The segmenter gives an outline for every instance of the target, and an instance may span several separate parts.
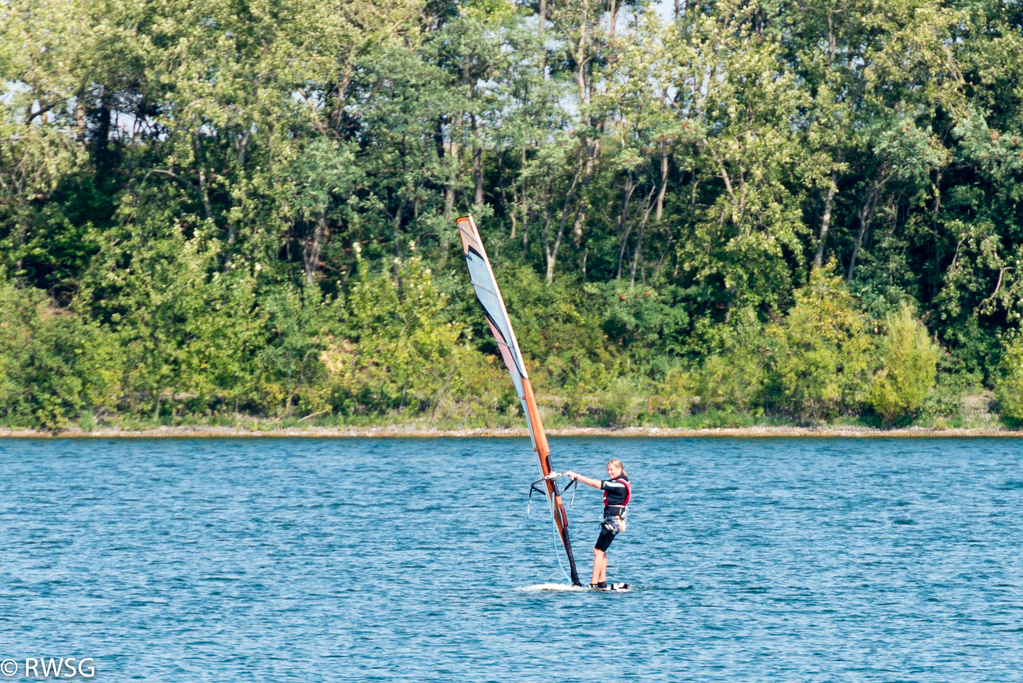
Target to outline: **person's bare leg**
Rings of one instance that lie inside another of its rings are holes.
[[[593,566],[592,579],[591,583],[596,584],[605,579],[601,578],[606,575],[606,553],[594,547],[594,562]]]

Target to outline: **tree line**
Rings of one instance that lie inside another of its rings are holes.
[[[351,422],[410,419],[435,424],[514,424],[520,410],[469,288],[453,222],[459,214],[476,216],[549,422],[607,424],[743,424],[763,420],[959,423],[964,395],[988,392],[1006,423],[1023,419],[1023,277],[1023,136],[1023,8],[994,0],[726,0],[655,5],[641,0],[131,0],[9,0],[0,9],[0,422],[15,426],[271,419]]]

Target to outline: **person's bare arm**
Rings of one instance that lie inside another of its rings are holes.
[[[566,471],[565,475],[572,479],[580,482],[595,488],[600,489],[602,484],[601,480],[591,478],[580,475],[572,471]]]

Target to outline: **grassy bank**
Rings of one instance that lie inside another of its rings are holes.
[[[311,415],[304,417],[265,418],[238,413],[209,416],[204,418],[163,416],[159,419],[113,416],[101,419],[88,416],[79,422],[52,429],[22,426],[0,425],[0,436],[180,436],[203,435],[244,436],[274,435],[339,436],[385,436],[389,435],[452,436],[490,435],[501,436],[527,435],[522,416],[511,411],[473,419],[461,419],[448,415],[432,418],[406,411],[370,416]],[[678,417],[644,413],[621,416],[615,422],[596,410],[574,421],[561,413],[541,409],[545,427],[551,435],[658,435],[662,436],[719,433],[755,435],[901,435],[942,434],[954,435],[1023,434],[1016,422],[1003,420],[991,412],[967,409],[952,417],[921,418],[888,425],[876,416],[846,416],[830,421],[795,420],[783,414],[755,414],[711,409]]]
[[[0,439],[9,438],[247,438],[252,437],[309,438],[525,438],[529,435],[525,428],[507,428],[439,429],[408,425],[356,428],[336,428],[316,426],[285,427],[262,424],[257,428],[217,426],[161,427],[133,430],[106,428],[88,431],[73,428],[55,432],[31,429],[11,430],[0,428]],[[1023,438],[1023,431],[994,426],[933,429],[919,427],[882,429],[860,426],[827,425],[818,427],[770,426],[765,425],[739,428],[658,428],[654,427],[614,429],[600,428],[562,428],[549,430],[548,435],[553,438],[568,437],[646,437],[669,438],[721,437],[754,438],[769,437],[792,438],[874,438],[949,437],[962,438],[995,437]]]

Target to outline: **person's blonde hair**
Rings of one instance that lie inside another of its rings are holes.
[[[621,475],[627,476],[627,473],[621,460],[617,458],[613,458],[607,461],[606,465],[614,465],[621,470]]]

